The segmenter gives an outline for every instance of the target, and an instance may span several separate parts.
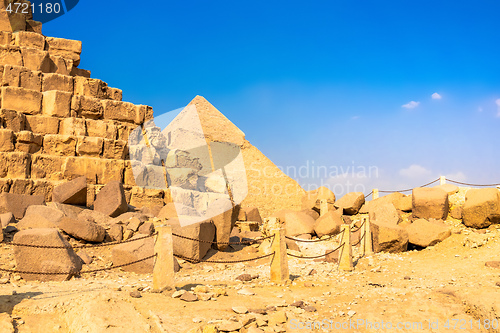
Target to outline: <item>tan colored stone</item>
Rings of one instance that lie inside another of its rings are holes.
[[[0,46],[0,64],[3,65],[8,65],[23,66],[23,58],[21,54],[21,50],[19,47],[15,46]]]
[[[38,71],[32,71],[25,67],[19,66],[5,65],[2,78],[2,85],[7,86],[20,87],[33,90],[40,91],[41,89],[41,79],[42,73]]]
[[[52,71],[52,63],[49,56],[48,52],[42,50],[31,48],[21,47],[20,50],[21,50],[23,65],[31,70],[40,71],[46,73]]]
[[[0,178],[18,178],[22,179],[29,178],[30,169],[31,163],[31,158],[30,154],[19,152],[10,152],[8,153],[0,153],[2,157],[0,160]]]
[[[94,211],[98,211],[111,217],[116,217],[128,211],[127,203],[125,197],[123,186],[119,181],[111,181],[102,188],[96,196],[94,203]]]
[[[317,219],[314,224],[314,230],[318,237],[321,237],[325,235],[335,235],[339,233],[341,225],[343,224],[342,215],[343,212],[341,208],[337,210],[331,210],[322,216]]]
[[[44,197],[45,201],[48,202],[51,200],[54,187],[53,183],[51,181],[43,180],[34,180],[33,182],[32,195],[40,196]]]
[[[138,108],[133,104],[128,102],[124,102],[111,100],[101,100],[104,110],[104,118],[107,119],[121,121],[129,122],[133,123],[140,124],[140,116],[138,116]]]
[[[66,135],[45,135],[43,141],[43,145],[44,153],[46,154],[60,156],[75,156],[76,150],[76,139],[74,136]]]
[[[10,152],[14,151],[14,135],[12,130],[8,129],[0,129],[0,152]]]
[[[449,211],[449,202],[448,193],[444,190],[440,188],[424,188],[414,188],[412,192],[412,208],[413,216],[416,217],[426,219],[432,218],[437,219],[446,219]]]
[[[62,166],[62,174],[64,179],[72,179],[79,176],[86,176],[88,183],[93,184],[97,184],[98,174],[100,175],[102,172],[101,166],[101,162],[99,158],[94,158],[88,157],[83,159],[78,157],[69,157]]]
[[[38,134],[58,134],[59,130],[59,119],[55,117],[41,116],[36,116],[26,115],[26,129]]]
[[[60,38],[51,37],[47,37],[46,40],[48,47],[49,50],[62,50],[69,51],[74,53],[81,54],[82,50],[82,42],[77,40],[72,40]]]
[[[86,124],[85,119],[79,118],[65,118],[67,119],[63,119],[60,121],[59,130],[59,134],[63,135],[82,136],[86,136]]]
[[[28,153],[33,154],[37,152],[41,149],[42,143],[42,136],[38,134],[34,134],[33,132],[29,131],[23,131],[16,133],[16,151],[20,151]]]
[[[409,225],[405,227],[409,237],[409,243],[422,247],[426,247],[435,245],[438,243],[451,236],[451,232],[450,227],[440,221],[436,222],[434,219],[432,222],[424,219],[418,219]]]
[[[10,188],[10,192],[8,192],[14,194],[27,195],[31,195],[32,193],[33,185],[33,181],[30,179],[13,179],[13,181]]]
[[[122,122],[114,121],[113,123],[116,128],[117,134],[117,139],[120,140],[128,141],[130,133],[137,128],[137,125],[133,124],[124,123]]]
[[[463,224],[468,227],[477,228],[484,228],[488,227],[492,224],[500,223],[500,190],[493,188],[485,188],[481,189],[469,189],[466,194],[465,201],[462,213]]]
[[[82,68],[73,67],[72,71],[71,71],[70,75],[76,77],[74,76],[79,76],[87,78],[90,78],[91,74],[91,72],[90,70],[80,69]]]
[[[131,191],[131,197],[129,201],[129,205],[136,207],[148,207],[150,208],[156,206],[162,206],[164,198],[164,191],[160,189],[151,189],[134,186]]]
[[[99,184],[107,184],[111,181],[116,181],[123,182],[123,175],[125,167],[123,160],[119,160],[101,159],[100,162],[100,170],[97,180]]]
[[[38,21],[30,20],[26,20],[26,31],[38,33],[38,34],[42,34],[42,23]]]
[[[41,113],[41,105],[42,95],[40,92],[32,90],[16,87],[2,87],[2,109],[9,109],[18,111],[24,113],[34,115]]]
[[[55,90],[63,91],[73,93],[74,89],[74,84],[72,76],[63,75],[55,73],[44,73],[42,80],[42,91],[46,91]]]
[[[116,127],[113,123],[109,123],[104,121],[86,119],[86,123],[88,136],[105,138],[112,140],[116,140],[117,136],[117,131]]]
[[[136,116],[134,120],[134,121],[136,124],[140,124],[144,123],[146,113],[148,113],[148,109],[152,107],[144,105],[143,105],[136,105]]]
[[[122,90],[117,88],[107,87],[107,94],[108,98],[114,100],[118,101],[122,101],[122,94],[123,96]]]
[[[70,59],[62,57],[58,55],[54,55],[49,53],[50,63],[50,70],[47,72],[50,72],[65,75],[70,75],[74,67],[73,61]]]
[[[26,129],[26,117],[23,113],[12,110],[4,109],[0,109],[0,116],[1,126],[10,129],[15,132],[18,132]]]
[[[5,10],[1,9],[0,12],[0,30],[5,31],[22,31],[26,30],[26,20],[29,16],[20,12],[13,11],[9,13]],[[20,0],[16,2],[24,2]]]
[[[19,31],[12,34],[14,41],[14,45],[18,46],[23,47],[33,48],[43,50],[45,49],[45,38],[43,35],[33,32],[23,31]]]
[[[73,112],[74,112],[76,116],[81,117],[93,119],[101,119],[103,116],[103,107],[100,101],[100,99],[86,96],[73,96],[71,104],[71,108]]]
[[[68,92],[54,90],[43,92],[42,113],[43,115],[59,117],[64,118],[70,116],[70,112],[71,98],[72,94]]]
[[[74,95],[80,95],[97,98],[102,99],[107,97],[107,84],[101,80],[88,78],[80,76],[76,76],[74,79]]]
[[[0,45],[11,45],[12,37],[12,33],[8,31],[0,31]]]
[[[54,156],[42,155],[33,155],[33,160],[31,168],[31,178],[37,179],[58,180],[63,179],[62,174],[62,168],[66,161],[67,157]]]
[[[102,154],[103,148],[103,139],[98,137],[94,137],[78,136],[77,141],[76,152],[77,156],[87,156],[98,157]]]

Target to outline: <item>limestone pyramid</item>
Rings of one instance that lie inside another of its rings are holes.
[[[84,174],[88,182],[87,206],[91,206],[100,187],[113,180],[121,181],[126,191],[128,203],[136,207],[162,205],[169,200],[163,189],[145,188],[136,185],[130,162],[127,142],[132,131],[154,117],[152,107],[122,101],[122,90],[108,86],[106,82],[90,77],[90,71],[78,68],[83,44],[79,41],[43,36],[41,23],[33,21],[31,14],[10,14],[5,11],[5,1],[0,1],[0,78],[1,82],[0,111],[0,192],[40,195],[44,196],[46,201],[51,201],[54,186]],[[196,105],[207,140],[215,142],[231,142],[241,147],[244,158],[249,190],[243,205],[259,207],[265,215],[282,208],[300,208],[300,201],[304,191],[296,182],[285,175],[268,159],[245,139],[244,133],[202,97],[198,96],[190,103]]]

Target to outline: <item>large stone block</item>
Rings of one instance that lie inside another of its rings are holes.
[[[205,221],[181,227],[178,218],[173,218],[168,220],[168,223],[172,225],[172,229],[173,233],[183,236],[195,239],[199,239],[206,242],[210,242],[214,241],[214,237],[216,232],[216,228],[214,224],[209,221]],[[200,260],[204,257],[212,245],[207,243],[189,240],[174,236],[173,239],[174,254],[189,258],[196,260]]]
[[[335,235],[340,232],[340,228],[343,223],[342,217],[343,209],[339,209],[337,210],[333,210],[329,211],[325,214],[316,220],[313,227],[315,232],[318,237],[321,237],[325,235]]]
[[[464,207],[463,205],[462,217],[464,225],[475,228],[484,228],[488,227],[492,224],[500,223],[500,191],[495,188],[486,188],[482,189],[469,189],[466,194]]]
[[[67,118],[60,121],[59,130],[59,134],[63,135],[82,136],[86,136],[87,133],[86,128],[86,123],[85,119],[79,118]]]
[[[26,195],[30,195],[32,194],[33,186],[33,181],[30,179],[13,179],[12,184],[10,188],[9,193],[15,194]]]
[[[92,119],[101,119],[103,116],[103,107],[100,101],[100,99],[86,96],[82,96],[78,95],[79,96],[73,96],[71,106],[72,110],[75,116],[82,117]]]
[[[4,109],[0,109],[0,120],[1,126],[5,128],[10,129],[15,132],[18,132],[26,129],[26,117],[23,113],[12,110]]]
[[[55,73],[63,75],[70,75],[74,67],[73,61],[71,59],[65,58],[61,56],[52,54],[49,54],[49,56],[50,70],[47,72],[54,73]]]
[[[43,35],[33,32],[23,31],[19,31],[12,34],[13,39],[16,46],[32,48],[43,50],[45,49],[45,38]]]
[[[81,54],[82,50],[82,42],[77,40],[72,40],[60,38],[51,37],[47,37],[46,40],[48,47],[49,51],[52,50],[62,50],[71,52],[79,54]]]
[[[40,71],[46,73],[52,71],[52,64],[51,60],[47,51],[39,50],[40,49],[21,47],[20,49],[20,53],[22,56],[23,66],[35,71]]]
[[[125,168],[124,161],[122,160],[100,159],[99,164],[100,162],[100,171],[97,176],[97,180],[98,184],[106,184],[112,181],[116,181],[123,182],[123,176]]]
[[[41,111],[42,93],[38,92],[38,91],[26,89],[18,87],[2,87],[1,91],[2,93],[2,101],[1,105],[2,109],[6,109],[15,110],[26,114],[35,115],[40,113]]]
[[[16,139],[16,151],[19,151],[27,153],[34,154],[41,150],[42,142],[42,135],[38,134],[34,134],[33,132],[29,131],[22,131],[15,134]]]
[[[23,59],[20,48],[16,46],[6,46],[0,45],[0,65],[8,65],[23,66]]]
[[[0,213],[12,212],[17,219],[23,218],[28,207],[32,205],[45,205],[44,197],[40,196],[24,195],[20,194],[6,193],[0,193]]]
[[[36,195],[44,197],[45,201],[48,202],[52,199],[52,192],[54,188],[54,185],[52,181],[48,180],[33,180],[33,185],[31,193],[32,195]]]
[[[72,93],[55,90],[52,90],[43,92],[42,114],[48,116],[52,116],[64,118],[70,116],[70,110]]]
[[[134,104],[128,102],[124,102],[111,100],[101,100],[104,110],[104,118],[107,119],[128,122],[132,123],[141,124],[140,118],[141,118],[138,114],[138,110]]]
[[[114,265],[116,266],[136,261],[154,255],[154,238],[148,238],[114,246],[112,249],[112,260]],[[123,267],[123,270],[140,274],[151,274],[153,271],[154,263],[153,258]],[[136,237],[143,237],[143,235],[133,236]]]
[[[25,218],[31,215],[35,215],[40,216],[51,222],[55,225],[65,216],[64,212],[56,208],[47,206],[45,205],[32,205],[28,207],[27,208],[25,214]]]
[[[381,223],[381,224],[372,223],[371,226],[373,244],[373,248],[375,252],[383,252],[396,253],[403,252],[407,250],[409,238],[408,233],[405,229],[399,226],[395,225],[385,224]]]
[[[70,75],[74,77],[78,76],[86,78],[90,78],[91,74],[91,72],[90,70],[80,69],[82,68],[73,67],[72,71],[71,71]]]
[[[87,181],[85,176],[75,178],[71,181],[64,183],[55,187],[53,191],[52,201],[61,203],[66,204],[71,204],[85,206],[87,197]]]
[[[82,265],[81,261],[69,244],[56,229],[47,228],[43,229],[33,229],[21,231],[15,234],[13,241],[17,243],[44,246],[56,246],[67,247],[63,249],[24,247],[14,247],[14,254],[17,269],[23,271],[55,273],[68,273],[66,274],[21,274],[22,278],[27,281],[37,280],[44,281],[60,281],[67,280],[73,276],[77,275],[81,269]]]
[[[0,153],[2,157],[0,160],[0,178],[18,178],[22,179],[29,178],[31,163],[31,155],[26,153],[18,152],[13,152],[9,153]]]
[[[73,93],[74,89],[74,82],[72,76],[63,75],[55,73],[44,73],[42,80],[42,91],[46,91],[55,90],[63,91]]]
[[[449,209],[449,204],[448,193],[442,189],[438,188],[414,188],[412,194],[412,211],[414,217],[426,219],[441,219],[445,220],[447,217]]]
[[[10,152],[14,151],[14,134],[12,130],[8,129],[0,129],[0,152]]]
[[[115,125],[111,122],[102,121],[98,120],[86,119],[87,132],[88,136],[95,137],[99,137],[112,140],[116,140],[117,136],[117,129]]]
[[[3,46],[11,45],[12,37],[12,33],[8,31],[0,31],[0,45],[5,45]]]
[[[373,203],[369,208],[369,217],[371,222],[378,223],[382,223],[392,225],[397,225],[401,219],[396,209],[392,203],[388,201],[381,201],[379,202],[373,201]]]
[[[127,212],[128,208],[123,187],[121,183],[117,181],[112,181],[105,185],[101,190],[96,196],[94,203],[94,210],[110,216],[111,217],[116,217],[126,212]]]
[[[31,20],[26,20],[26,31],[33,32],[40,34],[42,34],[42,22]]]
[[[87,158],[75,157],[69,157],[62,166],[62,175],[64,179],[73,179],[79,176],[86,176],[88,183],[93,184],[97,184],[99,177],[102,177],[102,163],[99,158],[85,157]]]
[[[286,235],[291,237],[303,234],[310,234],[314,233],[314,228],[315,222],[314,218],[307,214],[303,212],[297,212],[291,211],[284,214],[285,227],[286,231]]]
[[[345,214],[349,215],[353,215],[357,214],[362,205],[365,203],[365,198],[363,192],[352,192],[345,195],[333,205],[337,208],[343,208]]]
[[[53,156],[49,155],[34,155],[32,158],[33,160],[31,168],[31,178],[36,179],[44,179],[57,181],[63,179],[62,171],[68,157]]]
[[[419,219],[414,221],[409,225],[405,227],[406,231],[408,232],[409,238],[409,243],[421,247],[426,247],[435,245],[440,242],[452,235],[451,234],[450,228],[445,224],[440,221],[436,222],[435,220],[429,221],[423,219]]]
[[[98,157],[102,154],[103,148],[103,138],[96,137],[92,137],[80,136],[77,140],[76,152],[77,156],[85,156]]]
[[[26,118],[26,129],[38,134],[58,134],[59,130],[59,119],[55,117],[43,116],[35,116],[27,115]]]
[[[100,99],[107,98],[107,84],[101,80],[88,78],[80,76],[75,76],[74,81],[74,95],[81,95]]]
[[[122,96],[123,94],[121,89],[115,88],[107,87],[107,94],[108,98],[114,100],[118,101],[122,101]]]
[[[19,66],[5,65],[2,78],[2,85],[5,86],[20,87],[31,90],[40,91],[41,89],[41,81],[42,73],[38,71],[33,71],[25,67]]]
[[[207,216],[213,216],[212,220],[216,228],[216,240],[218,243],[223,242],[228,242],[230,237],[231,232],[236,222],[238,215],[239,210],[239,206],[233,207],[231,201],[227,198],[220,198],[211,203],[208,207],[207,212]],[[229,246],[226,244],[217,244],[217,248],[222,251]]]
[[[6,31],[10,32],[22,30],[22,31],[26,30],[26,15],[22,13],[19,13],[15,11],[9,13],[5,10],[7,7],[3,6],[0,11],[0,31]]]
[[[76,152],[76,139],[74,136],[66,135],[45,135],[43,141],[43,147],[44,153],[49,155],[64,156],[75,156]]]
[[[95,223],[92,218],[85,218],[73,219],[66,217],[62,218],[58,226],[61,230],[75,238],[83,240],[89,242],[99,243],[103,241],[106,233],[105,228]]]
[[[148,207],[150,208],[156,206],[163,206],[164,195],[164,191],[160,189],[151,189],[134,186],[131,191],[131,197],[129,203],[130,205],[138,208],[143,207]]]
[[[302,209],[313,209],[319,212],[320,210],[320,200],[326,200],[328,205],[333,208],[333,204],[334,204],[336,199],[335,195],[331,190],[326,187],[322,186],[320,188],[306,192],[302,199]]]

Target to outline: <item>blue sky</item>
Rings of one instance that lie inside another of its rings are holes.
[[[44,25],[44,35],[83,40],[81,68],[90,69],[95,77],[123,90],[124,101],[153,105],[156,115],[184,106],[198,94],[205,97],[247,134],[247,139],[279,166],[292,172],[302,166],[326,166],[331,172],[325,177],[312,176],[312,169],[296,177],[304,187],[326,184],[335,185],[336,194],[341,195],[350,190],[347,181],[367,193],[374,187],[394,189],[418,186],[443,174],[457,180],[479,183],[500,182],[498,136],[500,121],[500,26],[498,1],[340,1],[272,1],[237,2],[233,1],[173,1],[145,3],[109,0],[102,2],[82,0],[72,11]],[[432,99],[434,93],[440,94],[441,99]]]

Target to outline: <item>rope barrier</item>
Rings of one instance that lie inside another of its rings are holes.
[[[380,193],[388,193],[405,192],[411,191],[414,189],[412,188],[413,189],[398,190],[394,191],[384,190],[379,190]],[[440,180],[439,178],[433,181],[428,183],[421,186],[419,187],[425,187],[430,185],[434,183],[439,181]]]
[[[363,222],[360,226],[356,228],[352,228],[351,231],[351,233],[354,233],[360,230],[365,224],[365,220],[363,220]]]
[[[261,238],[254,240],[247,241],[233,242],[224,242],[206,241],[185,236],[173,233],[172,232],[172,236],[185,239],[199,242],[204,243],[214,244],[229,245],[235,245],[250,244],[254,244],[257,242],[274,237],[274,235],[269,236]]]
[[[238,260],[224,261],[207,260],[190,258],[180,255],[174,254],[174,256],[180,259],[186,260],[188,261],[195,262],[200,263],[198,262],[217,263],[221,263],[225,264],[232,263],[239,263],[252,261],[257,260],[271,256],[275,254],[275,252],[272,252],[272,253],[258,257],[249,259]]]
[[[343,242],[342,244],[338,246],[338,247],[333,250],[326,253],[322,255],[306,257],[292,254],[291,253],[287,253],[287,255],[293,257],[303,259],[315,259],[327,256],[328,255],[335,252],[340,249],[340,248],[344,246]]]
[[[156,254],[131,262],[128,263],[110,267],[91,270],[76,272],[35,272],[15,270],[11,270],[0,268],[0,271],[11,273],[20,274],[47,275],[76,275],[92,273],[103,271],[106,271],[123,267],[135,264],[152,258],[156,256]]]
[[[89,248],[109,246],[123,244],[152,237],[157,235],[157,233],[155,233],[155,234],[143,236],[144,237],[132,238],[128,240],[107,243],[95,244],[76,245],[74,246],[69,245],[67,246],[58,246],[38,245],[28,244],[16,243],[10,242],[12,243],[5,243],[13,246],[24,247],[40,248],[45,249],[58,249],[81,248]]]
[[[362,235],[356,243],[351,244],[351,246],[356,246],[361,243],[362,240],[364,239],[366,232],[362,234]]]
[[[461,182],[456,181],[448,179],[447,180],[447,181],[458,184],[468,186],[486,187],[500,186],[500,184],[473,184]]]
[[[373,192],[372,190],[369,194],[365,195],[365,199],[372,195],[373,193]]]

